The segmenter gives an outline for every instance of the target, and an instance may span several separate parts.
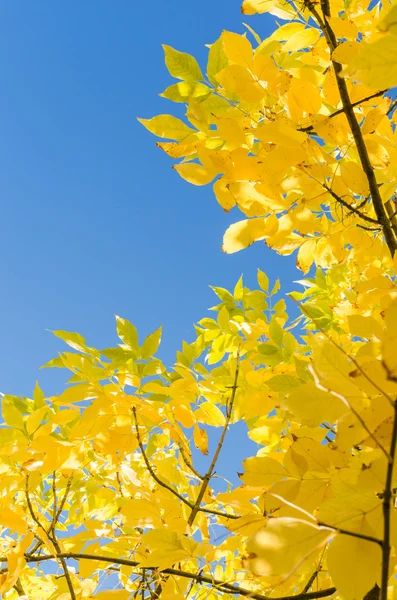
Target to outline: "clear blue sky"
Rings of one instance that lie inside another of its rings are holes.
[[[53,370],[38,371],[38,367],[54,356],[63,345],[45,329],[62,329],[81,332],[93,346],[102,347],[116,344],[113,313],[132,320],[144,336],[163,323],[162,357],[170,362],[183,339],[192,339],[193,325],[215,301],[208,284],[231,288],[242,272],[248,285],[254,285],[257,266],[266,271],[271,278],[281,277],[286,292],[297,277],[294,258],[280,258],[260,244],[230,257],[221,252],[222,236],[227,224],[240,218],[237,212],[226,216],[213,198],[211,187],[197,188],[183,181],[172,169],[172,160],[155,147],[155,138],[136,121],[136,117],[148,118],[157,114],[175,111],[175,105],[157,96],[172,82],[163,64],[162,42],[195,55],[203,63],[207,51],[203,44],[214,42],[224,28],[243,33],[239,0],[203,0],[190,4],[180,0],[141,2],[134,0],[74,0],[66,2],[14,0],[0,3],[0,103],[1,129],[0,134],[1,250],[0,337],[1,341],[0,392],[30,395],[37,377],[48,395],[60,390],[60,374]],[[270,17],[245,18],[264,37],[273,25]]]

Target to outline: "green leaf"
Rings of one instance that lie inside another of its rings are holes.
[[[207,65],[207,76],[211,83],[215,86],[219,85],[218,81],[216,80],[216,76],[223,68],[227,66],[228,61],[225,55],[223,46],[222,37],[221,37],[213,43],[210,47]]]
[[[183,81],[169,86],[160,96],[175,102],[188,102],[192,98],[198,101],[198,102],[208,97],[212,92],[210,88],[203,84],[198,82],[187,82]]]
[[[161,114],[150,119],[137,119],[141,124],[152,133],[162,138],[171,139],[179,141],[185,138],[190,134],[196,132],[189,127],[182,121],[170,115]]]
[[[169,72],[173,77],[187,81],[196,81],[204,79],[200,68],[195,58],[187,53],[180,52],[169,46],[163,45],[165,56],[165,62]]]
[[[138,335],[137,330],[133,324],[129,321],[116,315],[116,323],[117,333],[120,339],[131,349],[136,349],[138,345]]]
[[[271,344],[265,343],[267,344],[259,344],[258,347],[258,351],[262,354],[266,356],[270,356],[278,352],[278,348],[275,346]]]

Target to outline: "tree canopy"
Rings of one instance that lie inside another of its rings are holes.
[[[176,80],[161,96],[186,106],[186,120],[164,114],[140,121],[148,130],[167,141],[156,142],[170,157],[181,160],[173,168],[195,186],[213,183],[215,198],[226,212],[237,207],[245,217],[227,228],[222,250],[232,254],[259,240],[283,256],[296,252],[297,265],[306,276],[289,295],[301,313],[291,321],[279,286],[258,269],[258,290],[247,289],[240,277],[233,291],[213,287],[217,300],[212,316],[197,321],[195,340],[183,343],[173,365],[165,365],[158,357],[161,328],[141,341],[132,322],[116,316],[118,346],[97,350],[78,333],[54,332],[69,347],[45,366],[70,371],[69,387],[47,399],[37,383],[31,398],[6,395],[2,398],[0,507],[1,547],[0,593],[5,600],[21,597],[54,600],[84,599],[209,600],[236,598],[306,600],[335,596],[346,600],[395,598],[397,529],[395,505],[397,424],[397,161],[394,87],[397,83],[397,6],[363,0],[286,2],[282,0],[244,0],[243,14],[268,12],[285,22],[263,41],[249,25],[244,35],[226,31],[209,47],[207,68],[185,53],[164,45],[166,67]],[[219,455],[238,422],[245,423],[248,437],[258,444],[258,453],[244,460],[239,486],[227,481],[219,470]]]

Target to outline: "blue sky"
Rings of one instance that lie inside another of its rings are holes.
[[[157,96],[172,82],[163,63],[162,42],[195,55],[204,66],[207,51],[204,44],[213,42],[224,28],[243,33],[239,0],[204,0],[191,4],[178,0],[139,2],[132,0],[89,0],[65,2],[12,0],[0,4],[1,97],[0,174],[2,233],[0,315],[1,360],[0,365],[0,392],[30,395],[37,377],[47,395],[61,390],[62,377],[53,370],[37,371],[63,347],[46,329],[77,331],[97,348],[116,344],[114,313],[130,319],[144,336],[163,323],[164,329],[161,356],[170,363],[182,339],[192,340],[193,325],[215,301],[208,284],[231,288],[243,272],[246,284],[254,287],[257,266],[266,271],[272,280],[280,276],[286,292],[292,288],[291,281],[300,277],[294,267],[295,258],[280,258],[260,244],[230,257],[221,252],[222,236],[228,224],[240,218],[237,212],[226,216],[213,197],[211,187],[197,188],[183,181],[172,169],[172,160],[155,147],[155,139],[135,119],[178,110],[175,105]],[[271,17],[244,17],[264,38],[272,29]]]

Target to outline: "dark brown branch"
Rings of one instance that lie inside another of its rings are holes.
[[[240,346],[237,351],[235,373],[230,400],[226,407],[226,412],[225,423],[216,449],[208,470],[205,475],[199,491],[198,496],[188,520],[189,526],[192,526],[198,512],[199,512],[201,503],[209,484],[210,480],[213,475],[218,458],[223,445],[230,421],[232,413],[236,392],[239,372],[240,354]]]
[[[385,89],[387,90],[382,90],[368,96],[350,104],[353,108],[358,106],[363,103],[377,97],[381,96],[389,90]],[[342,108],[337,110],[329,115],[324,115],[324,117],[329,119],[337,116],[344,113],[344,108]],[[314,132],[314,127],[311,125],[306,127],[298,128],[298,131],[309,133]]]
[[[385,203],[385,207],[393,230],[396,237],[397,239],[397,220],[396,215],[397,211],[393,210],[391,199],[390,199]]]
[[[380,227],[374,228],[361,225],[362,224],[357,224],[357,228],[358,227],[366,231],[377,232],[381,231],[383,229]]]
[[[19,597],[27,597],[26,592],[25,592],[20,579],[19,577],[16,582],[13,586]]]
[[[318,522],[318,525],[335,531],[340,534],[346,535],[374,543],[378,545],[382,546],[382,540],[371,536],[348,530],[327,524],[322,522]]]
[[[395,236],[381,197],[373,166],[372,166],[362,132],[354,111],[350,98],[346,82],[342,74],[342,65],[332,59],[333,68],[335,73],[338,88],[344,111],[350,127],[362,168],[366,176],[378,224],[382,227],[386,242],[392,257],[393,257],[397,248],[397,244]],[[336,37],[327,19],[330,15],[329,6],[323,3],[322,8],[325,12],[322,19],[311,1],[306,4],[322,30],[324,32],[331,55],[338,45]]]
[[[71,475],[68,480],[65,490],[64,494],[61,501],[56,514],[55,524],[57,523],[62,512],[68,496],[69,494],[72,483],[73,475]]]
[[[383,512],[384,526],[382,550],[382,572],[381,581],[380,600],[387,600],[388,592],[389,568],[391,545],[391,514],[393,489],[393,473],[397,441],[397,405],[395,402],[394,407],[394,418],[389,455],[391,459],[388,464],[387,469],[385,487],[383,494]]]
[[[389,115],[392,113],[397,106],[397,100],[394,100],[390,105],[388,110],[386,114]]]
[[[347,202],[330,188],[327,185],[323,184],[324,189],[326,189],[336,201],[346,208],[351,212],[355,214],[367,222],[374,224],[379,225],[378,220],[369,217],[363,213],[357,208],[353,206]]]
[[[307,582],[305,586],[302,591],[302,593],[305,593],[309,591],[318,575],[321,570],[321,564],[313,573]]]
[[[161,570],[162,573],[181,577],[196,581],[197,583],[210,585],[219,591],[225,593],[229,593],[250,598],[254,600],[313,600],[326,597],[333,595],[336,591],[336,587],[328,588],[315,592],[303,593],[281,597],[271,597],[243,588],[231,583],[221,581],[213,577],[184,571],[179,569],[168,568]],[[95,554],[77,553],[62,553],[63,559],[86,560],[92,560],[140,568],[139,562],[126,559]],[[25,555],[27,562],[40,562],[57,558],[53,555]],[[145,570],[157,570],[157,567],[145,567]],[[0,562],[8,560],[5,557],[0,557]]]

